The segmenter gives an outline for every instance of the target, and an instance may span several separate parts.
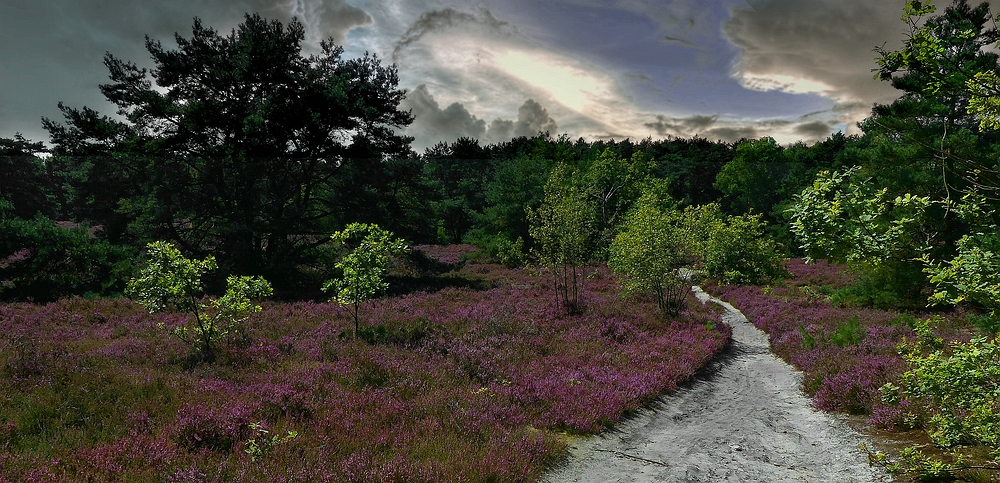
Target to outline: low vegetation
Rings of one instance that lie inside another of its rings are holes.
[[[159,328],[191,324],[191,314],[169,311],[150,314],[143,306],[125,299],[86,300],[70,298],[47,304],[14,304],[0,307],[5,330],[0,338],[0,481],[144,481],[534,481],[545,466],[561,457],[572,435],[598,432],[689,377],[728,342],[728,333],[712,309],[693,302],[679,316],[663,321],[653,300],[622,301],[618,283],[606,267],[584,266],[583,314],[568,317],[552,294],[549,277],[530,269],[512,269],[458,260],[470,247],[420,247],[459,271],[440,275],[442,280],[478,279],[487,289],[453,288],[374,299],[368,306],[368,325],[357,338],[348,335],[354,327],[353,313],[338,303],[262,302],[263,309],[228,335],[230,343],[218,346],[215,363],[188,364],[189,345]],[[402,278],[414,268],[397,267],[391,275]]]

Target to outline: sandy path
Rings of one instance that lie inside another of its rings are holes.
[[[672,394],[659,399],[652,410],[644,411],[602,435],[577,441],[571,447],[569,461],[542,477],[546,482],[776,482],[797,481],[820,482],[857,482],[890,481],[883,473],[868,467],[866,456],[856,448],[862,438],[837,417],[811,409],[809,400],[799,390],[802,374],[771,353],[766,335],[747,322],[743,314],[728,304],[711,298],[695,286],[699,300],[720,303],[726,310],[722,320],[733,328],[732,345],[691,383]]]

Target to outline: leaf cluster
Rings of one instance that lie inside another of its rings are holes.
[[[859,168],[854,167],[841,171],[821,172],[813,183],[796,196],[788,211],[792,220],[791,229],[801,243],[801,247],[810,258],[825,258],[853,263],[868,263],[875,266],[890,260],[910,260],[919,256],[925,245],[924,233],[927,223],[928,208],[935,203],[929,196],[917,196],[910,194],[891,198],[887,189],[877,187],[870,179],[859,176]]]
[[[201,260],[185,258],[171,243],[159,241],[148,244],[145,264],[140,270],[139,275],[129,281],[126,287],[126,295],[142,305],[151,313],[170,311],[190,312],[195,319],[193,325],[176,327],[171,331],[175,336],[191,345],[198,355],[207,361],[213,360],[220,344],[228,334],[239,329],[241,324],[252,314],[261,311],[261,307],[252,301],[272,295],[272,287],[263,277],[228,276],[226,293],[206,304],[202,300],[202,277],[206,272],[217,269],[215,258],[211,256]]]
[[[388,283],[384,278],[393,257],[406,253],[409,249],[404,240],[394,237],[392,233],[375,224],[351,223],[342,230],[334,233],[331,238],[335,244],[350,250],[335,264],[335,268],[341,271],[341,276],[327,281],[322,288],[324,292],[333,292],[332,300],[342,305],[352,305],[355,322],[355,335],[357,335],[359,320],[358,310],[360,303],[370,299],[381,293],[388,287]]]

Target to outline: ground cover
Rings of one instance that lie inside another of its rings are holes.
[[[228,341],[214,364],[195,364],[187,358],[190,348],[163,329],[187,323],[184,314],[148,314],[132,301],[67,299],[44,305],[18,304],[0,306],[0,481],[200,481],[534,481],[546,465],[564,455],[568,435],[597,432],[689,377],[727,343],[729,333],[712,309],[694,301],[675,319],[663,321],[652,301],[621,300],[619,286],[607,267],[587,267],[582,315],[567,316],[555,303],[547,274],[460,261],[468,247],[422,247],[425,253],[451,265],[453,272],[434,275],[397,273],[394,280],[430,280],[434,292],[418,291],[383,298],[362,309],[362,337],[349,337],[355,323],[347,311],[330,302],[264,303],[264,310]]]

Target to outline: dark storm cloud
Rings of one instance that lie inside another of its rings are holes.
[[[342,44],[349,30],[372,22],[368,14],[342,0],[233,0],[206,2],[199,0],[176,0],[168,2],[138,2],[130,0],[4,0],[0,5],[0,80],[0,137],[9,137],[16,131],[24,132],[30,139],[47,140],[47,134],[41,129],[40,118],[63,119],[56,106],[60,100],[73,107],[90,106],[105,114],[112,114],[115,110],[100,94],[97,85],[108,82],[107,71],[102,62],[105,52],[150,68],[149,54],[144,47],[144,36],[161,41],[169,48],[173,45],[174,32],[189,38],[194,17],[201,18],[204,25],[214,28],[224,35],[241,22],[245,13],[259,12],[264,17],[288,23],[294,15],[307,27],[307,42],[329,37]]]
[[[532,136],[542,132],[547,132],[554,135],[558,129],[557,123],[550,117],[548,111],[537,102],[532,99],[528,99],[518,110],[518,119],[514,126],[514,136]]]
[[[823,94],[842,104],[852,105],[851,113],[865,112],[875,102],[890,102],[899,94],[887,83],[873,80],[871,69],[875,66],[873,48],[885,44],[891,49],[900,44],[905,25],[899,20],[903,1],[835,0],[820,0],[805,2],[798,0],[762,0],[753,2],[754,10],[735,10],[723,29],[726,37],[742,51],[736,66],[737,74],[746,80],[750,75],[765,79],[769,76],[784,76],[816,82],[825,86]]]
[[[759,132],[756,128],[748,126],[740,127],[721,127],[712,129],[705,132],[703,136],[711,141],[720,140],[727,142],[735,142],[741,139],[754,139],[759,137]]]
[[[283,10],[287,18],[296,17],[306,25],[307,31],[311,33],[314,41],[331,38],[338,44],[345,44],[347,33],[352,29],[372,23],[372,18],[363,10],[348,4],[346,0],[286,0],[279,3],[280,8],[272,9],[278,16]],[[274,1],[268,0],[254,0],[249,2],[251,6],[259,4],[262,9]]]
[[[657,114],[655,122],[643,124],[661,137],[671,137],[686,138],[701,136],[711,140],[720,140],[728,142],[734,142],[744,138],[756,138],[762,136],[783,133],[784,137],[799,136],[802,141],[816,141],[824,138],[832,132],[832,126],[828,122],[810,119],[811,115],[821,113],[812,113],[800,118],[795,122],[782,119],[773,119],[738,122],[731,121],[719,122],[719,116],[710,116],[698,115],[674,118]]]
[[[661,136],[668,136],[687,137],[698,134],[715,124],[718,120],[718,115],[713,116],[697,115],[687,117],[673,118],[662,115],[656,115],[656,122],[644,123],[645,126],[651,129]]]
[[[430,93],[425,85],[421,85],[408,93],[406,97],[400,105],[401,110],[410,110],[414,116],[414,121],[407,133],[417,138],[415,144],[431,145],[439,141],[453,140],[462,137],[482,138],[486,131],[486,126],[484,121],[475,117],[461,104],[456,102],[442,109]]]
[[[409,28],[402,37],[395,45],[392,56],[394,61],[398,61],[399,55],[403,49],[412,44],[417,42],[427,34],[448,29],[461,25],[471,24],[485,26],[490,30],[502,34],[508,26],[508,23],[495,18],[489,10],[483,9],[481,17],[465,12],[461,12],[450,7],[442,10],[424,12]]]
[[[816,121],[798,125],[794,128],[794,132],[812,139],[823,138],[831,134],[831,127],[828,123],[821,121]]]
[[[558,128],[556,121],[551,117],[546,109],[533,99],[528,99],[518,109],[517,120],[495,119],[489,125],[469,112],[463,104],[455,102],[444,108],[431,95],[426,85],[421,85],[408,93],[399,108],[413,112],[414,121],[405,133],[415,138],[413,145],[417,151],[442,141],[450,142],[460,137],[470,137],[480,140],[483,144],[507,141],[518,136],[533,136],[541,132],[555,134]]]

